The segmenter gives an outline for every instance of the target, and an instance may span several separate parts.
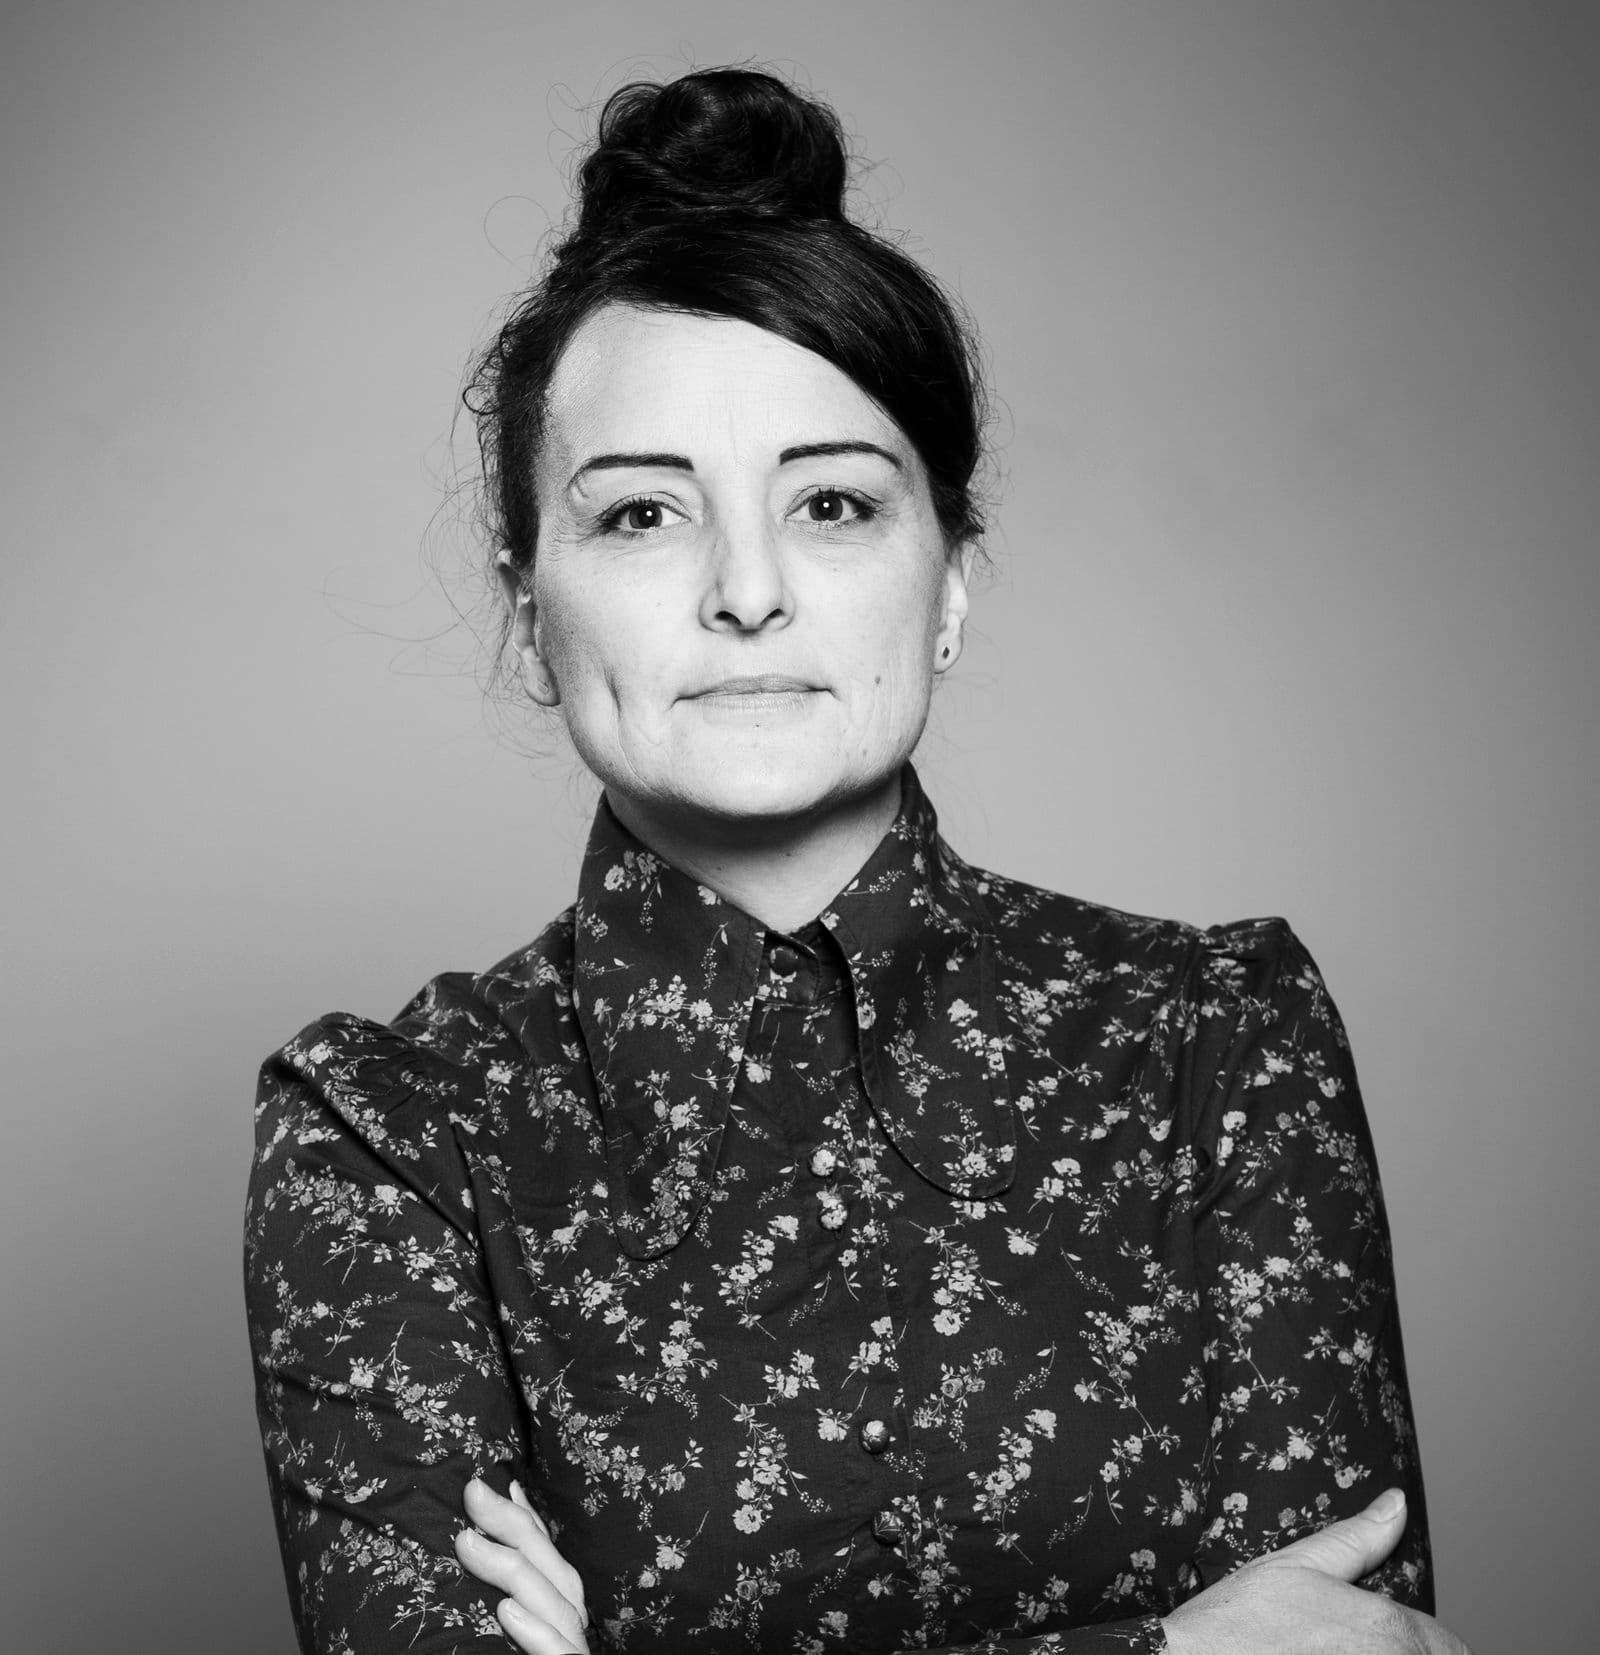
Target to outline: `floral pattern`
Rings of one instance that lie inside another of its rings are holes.
[[[811,926],[780,936],[666,864],[599,809],[575,904],[530,947],[480,976],[440,976],[390,1025],[324,1016],[264,1065],[246,1233],[248,1306],[267,1464],[301,1647],[329,1655],[505,1649],[489,1600],[452,1558],[466,1480],[522,1481],[585,1580],[595,1649],[825,1652],[976,1648],[1021,1654],[1163,1648],[1159,1616],[1242,1562],[1360,1508],[1384,1486],[1405,1484],[1412,1510],[1403,1546],[1366,1585],[1431,1608],[1428,1541],[1380,1187],[1344,1032],[1311,959],[1280,919],[1199,929],[1086,904],[969,867],[950,851],[909,768],[900,816],[870,862]]]

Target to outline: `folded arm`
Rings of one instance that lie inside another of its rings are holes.
[[[463,1487],[476,1472],[505,1479],[525,1458],[524,1430],[464,1197],[467,1174],[441,1120],[411,1126],[401,1097],[364,1091],[354,1060],[313,1028],[263,1068],[246,1234],[246,1287],[260,1426],[295,1624],[305,1655],[375,1655],[507,1648],[489,1602],[453,1557]]]

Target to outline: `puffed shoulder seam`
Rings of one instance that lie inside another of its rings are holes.
[[[257,1169],[265,1170],[267,1118],[262,1112],[272,1087],[288,1086],[316,1103],[353,1153],[373,1159],[453,1229],[471,1238],[476,1232],[470,1203],[460,1199],[470,1180],[466,1156],[451,1116],[471,1107],[471,1097],[449,1098],[450,1088],[465,1078],[463,1070],[388,1025],[345,1013],[329,1013],[313,1021],[262,1064],[258,1099]],[[434,1142],[410,1152],[399,1147],[413,1127],[406,1117],[409,1106],[418,1106],[434,1129]]]
[[[1269,915],[1244,918],[1207,927],[1199,933],[1208,952],[1245,959],[1271,958],[1297,940],[1288,920],[1280,916]]]
[[[1310,964],[1310,956],[1287,920],[1278,915],[1238,920],[1206,928],[1199,935],[1198,955],[1194,965],[1198,979],[1193,986],[1199,993],[1216,996],[1245,1015],[1252,1004],[1258,1007],[1273,1000],[1284,977],[1296,965]]]
[[[314,1020],[269,1058],[265,1067],[280,1067],[318,1090],[335,1112],[347,1119],[338,1093],[347,1088],[350,1101],[358,1097],[386,1114],[419,1097],[434,1098],[461,1073],[448,1059],[391,1026],[348,1013],[330,1012]]]
[[[1216,925],[1195,932],[1192,954],[1186,964],[1183,997],[1190,1036],[1183,1077],[1181,1110],[1189,1142],[1200,1144],[1202,1118],[1216,1102],[1216,1087],[1229,1076],[1237,1074],[1247,1052],[1276,1019],[1280,985],[1294,964],[1311,959],[1286,919],[1279,916],[1259,916]]]

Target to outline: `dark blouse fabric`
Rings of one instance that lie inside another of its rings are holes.
[[[1401,1549],[1367,1585],[1421,1608],[1432,1607],[1426,1525],[1378,1176],[1342,1026],[1311,960],[1279,919],[1200,930],[1093,906],[971,868],[951,854],[909,769],[901,814],[870,862],[811,927],[780,936],[657,858],[600,807],[575,904],[530,947],[480,976],[440,976],[389,1026],[334,1014],[310,1026],[264,1065],[246,1235],[248,1304],[267,1466],[302,1649],[331,1655],[505,1649],[487,1590],[461,1573],[451,1552],[469,1476],[521,1480],[586,1583],[595,1649],[867,1654],[907,1647],[1002,1647],[1010,1654],[1162,1649],[1159,1616],[1239,1564],[1405,1485],[1412,1513]]]

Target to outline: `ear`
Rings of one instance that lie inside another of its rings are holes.
[[[976,544],[970,541],[957,542],[946,557],[945,578],[945,605],[940,627],[935,640],[934,670],[941,673],[953,666],[961,653],[964,623],[969,611],[968,581],[976,554]]]
[[[502,552],[497,559],[496,568],[506,602],[512,611],[511,642],[522,662],[524,682],[531,699],[543,706],[552,707],[560,703],[559,691],[544,655],[531,586],[531,571],[526,579],[516,571],[507,552]]]

